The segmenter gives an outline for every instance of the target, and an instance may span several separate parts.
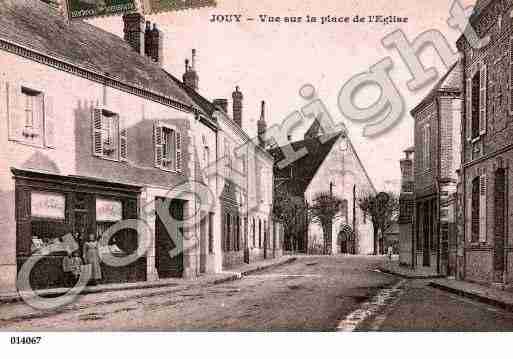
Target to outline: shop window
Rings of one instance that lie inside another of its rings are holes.
[[[70,228],[66,225],[65,218],[65,214],[66,202],[64,194],[49,192],[37,192],[35,191],[30,194],[31,200],[31,253],[40,254],[49,254],[49,246],[58,244],[62,242],[62,237],[67,233],[71,233]]]
[[[253,218],[252,223],[252,235],[253,243],[253,247],[256,247],[256,225],[255,218]]]
[[[258,246],[260,248],[262,248],[262,226],[261,219],[259,219],[259,224],[258,233],[259,231]]]
[[[128,145],[127,138],[127,130],[120,122],[120,117],[118,114],[102,109],[95,109],[93,119],[93,149],[94,155],[103,158],[113,160],[126,160],[127,158]]]
[[[112,226],[123,219],[123,206],[121,201],[100,198],[96,198],[96,236],[99,241],[103,234]],[[102,250],[107,250],[113,255],[124,256],[131,253],[136,248],[136,241],[131,240],[129,231],[119,231],[110,238],[108,242],[108,247]]]

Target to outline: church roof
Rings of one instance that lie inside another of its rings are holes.
[[[307,150],[307,154],[284,168],[279,168],[279,163],[284,157],[282,147],[274,148],[269,151],[275,160],[274,165],[275,184],[280,185],[286,185],[288,192],[292,195],[299,196],[303,196],[306,190],[326,158],[339,138],[345,137],[355,157],[356,161],[362,169],[371,188],[375,191],[374,186],[368,174],[350,140],[345,129],[331,134],[323,134],[323,131],[317,118],[312,124],[305,134],[303,140],[290,143],[295,152],[303,148]],[[327,136],[326,141],[320,142],[320,136]]]
[[[138,54],[121,38],[81,20],[68,21],[55,9],[39,0],[0,0],[0,40],[25,47],[31,50],[89,71],[113,78],[127,85],[146,90],[156,95],[169,99],[174,106],[189,111],[195,107],[194,103],[183,89],[168,78],[164,70],[145,56]]]

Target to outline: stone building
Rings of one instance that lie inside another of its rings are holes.
[[[215,162],[208,161],[210,149],[203,156],[207,167],[206,180],[216,187],[216,206],[218,210],[213,218],[213,236],[221,240],[215,242],[216,247],[207,249],[209,253],[220,253],[220,256],[214,256],[215,260],[213,264],[216,271],[259,260],[281,256],[281,225],[272,219],[273,192],[272,194],[273,178],[272,166],[274,160],[259,142],[258,138],[252,138],[243,130],[243,94],[237,85],[232,94],[232,116],[228,112],[228,98],[218,98],[211,101],[202,96],[198,91],[199,76],[196,69],[195,50],[193,50],[191,61],[186,60],[183,83],[170,75],[189,95],[193,100],[218,126],[217,141]],[[260,131],[266,131],[265,102],[261,103],[261,117],[258,123]]]
[[[511,236],[513,225],[511,197],[510,164],[513,159],[513,123],[511,119],[513,104],[511,99],[512,81],[513,43],[512,39],[513,27],[511,16],[513,0],[477,0],[470,22],[481,39],[490,39],[484,46],[473,48],[462,35],[457,42],[458,49],[463,55],[463,82],[465,86],[465,114],[462,123],[461,183],[462,203],[465,221],[463,226],[464,240],[464,257],[462,273],[465,280],[487,283],[512,283],[513,261]]]
[[[205,104],[188,90],[191,83],[197,88],[197,77],[193,75],[194,63],[187,68],[182,83],[161,68],[163,37],[155,24],[147,23],[140,14],[133,13],[123,16],[123,39],[80,20],[69,22],[59,11],[38,0],[0,0],[0,7],[0,229],[3,238],[0,244],[0,290],[14,290],[17,274],[29,258],[39,259],[30,276],[35,287],[57,287],[63,285],[62,259],[66,251],[53,251],[67,234],[71,235],[79,253],[85,240],[91,236],[98,238],[129,222],[132,226],[119,231],[100,252],[113,258],[135,257],[128,264],[119,266],[102,264],[103,282],[131,282],[173,277],[193,277],[203,272],[220,272],[223,263],[221,206],[216,198],[206,201],[194,193],[218,193],[220,185],[218,160],[226,134],[236,133],[238,144],[248,137],[232,121],[205,110]],[[267,185],[267,190],[253,187],[249,193],[272,193],[272,159],[263,151],[254,147],[267,169],[255,185]],[[258,207],[269,217],[272,194]]]
[[[289,143],[295,152],[306,149],[306,154],[299,159],[284,167],[278,166],[279,161],[284,157],[282,147],[275,148],[270,151],[275,158],[274,174],[275,178],[275,190],[285,191],[292,196],[296,196],[309,205],[313,203],[315,196],[321,192],[332,193],[344,201],[344,205],[339,216],[335,220],[332,226],[332,242],[328,249],[329,253],[371,254],[373,250],[373,230],[372,223],[364,214],[359,207],[357,202],[358,194],[375,194],[376,190],[363,165],[345,130],[326,134],[318,120],[314,121],[306,133],[303,140]],[[319,251],[323,246],[323,231],[321,225],[306,218],[307,228],[304,238],[300,238],[298,250],[306,252]],[[349,229],[350,235],[346,235]]]
[[[456,191],[457,178],[456,171],[459,167],[460,161],[460,127],[463,102],[462,95],[462,75],[461,64],[457,61],[440,80],[429,93],[411,112],[415,121],[414,150],[415,154],[414,169],[414,194],[415,204],[413,244],[414,253],[412,260],[414,266],[430,267],[434,271],[441,274],[450,274],[454,269],[454,263],[449,263],[449,253],[455,250],[455,226],[453,213],[454,209],[453,203],[450,199]]]
[[[398,219],[399,233],[399,263],[402,265],[413,266],[413,227],[415,200],[414,199],[414,145],[404,151],[405,157],[400,160],[401,176],[401,189],[399,199],[399,215]]]

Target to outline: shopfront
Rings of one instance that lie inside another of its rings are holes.
[[[72,238],[76,246],[75,254],[83,258],[84,242],[92,236],[98,239],[108,228],[124,219],[136,219],[138,214],[138,198],[141,188],[137,186],[113,183],[75,176],[65,176],[13,169],[16,195],[16,246],[17,266],[18,272],[30,256],[40,256],[35,267],[31,270],[30,281],[33,289],[60,287],[67,285],[63,268],[63,258],[69,254],[64,250],[60,251],[50,250],[51,246],[63,242],[65,237]],[[99,283],[116,283],[142,281],[146,281],[146,257],[143,256],[127,266],[114,267],[101,263],[102,278]],[[100,247],[100,251],[109,251],[114,256],[124,257],[137,250],[137,231],[129,229],[117,232],[108,242],[108,246]]]

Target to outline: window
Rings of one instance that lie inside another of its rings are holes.
[[[252,226],[252,233],[253,243],[253,247],[256,247],[256,225],[255,220],[253,217]]]
[[[209,213],[208,230],[208,248],[209,254],[215,253],[214,252],[214,238],[213,231],[214,217],[214,213]]]
[[[472,182],[471,207],[471,241],[477,243],[479,240],[480,216],[480,177],[475,177]]]
[[[258,247],[261,248],[262,246],[262,226],[261,219],[259,219],[259,232]]]
[[[473,139],[479,137],[479,125],[480,103],[480,70],[472,77],[471,84],[471,110],[470,108],[471,114],[471,138]]]
[[[98,157],[118,161],[127,159],[128,142],[127,141],[127,132],[126,128],[120,126],[120,119],[119,115],[110,111],[103,109],[95,109],[93,119],[93,154]]]
[[[24,86],[14,85],[10,88],[9,83],[6,87],[7,93],[8,116],[9,126],[9,139],[32,145],[39,146],[54,147],[54,136],[53,115],[50,111],[52,107],[50,98],[44,96],[43,92],[32,89]]]
[[[156,123],[154,128],[155,160],[155,166],[162,169],[179,172],[182,172],[182,135],[180,131],[172,127],[158,123]]]
[[[422,151],[419,163],[420,168],[425,170],[430,168],[430,160],[431,144],[431,140],[430,125],[429,123],[421,127],[421,135]]]

